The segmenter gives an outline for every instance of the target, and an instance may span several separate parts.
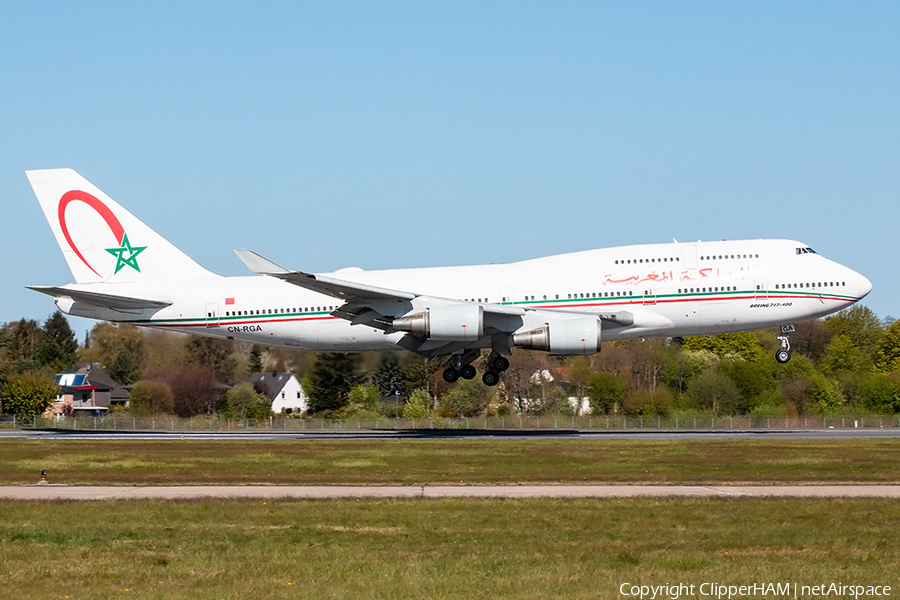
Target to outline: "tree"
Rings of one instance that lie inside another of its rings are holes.
[[[546,354],[528,350],[521,350],[515,349],[510,357],[510,367],[503,375],[503,388],[506,394],[508,404],[512,406],[515,411],[522,413],[529,410],[533,401],[543,396],[544,391],[541,378],[535,379],[534,375],[546,369],[549,361]]]
[[[624,377],[613,373],[602,372],[594,374],[590,381],[589,398],[592,414],[608,414],[616,412],[621,406],[628,389],[628,382]]]
[[[399,392],[403,395],[403,381],[404,375],[403,371],[400,367],[397,357],[394,352],[386,352],[381,355],[378,365],[372,377],[372,381],[378,388],[382,396],[394,396]]]
[[[757,360],[766,355],[756,334],[752,332],[720,334],[713,336],[695,336],[685,337],[682,346],[686,350],[706,350],[721,356],[736,355],[748,360]]]
[[[145,357],[144,336],[141,330],[136,326],[122,323],[118,324],[102,322],[94,326],[91,331],[91,341],[90,348],[84,351],[83,358],[90,362],[97,362],[107,368],[111,365],[123,349],[128,349],[137,364],[142,366]]]
[[[46,321],[43,328],[47,341],[55,345],[58,353],[58,357],[63,363],[66,368],[71,365],[76,361],[78,349],[78,344],[74,333],[63,314],[59,311],[55,311]]]
[[[263,394],[258,393],[249,383],[243,383],[227,391],[220,406],[219,412],[224,418],[236,420],[259,420],[269,417],[271,413],[271,401]]]
[[[568,382],[574,385],[578,400],[576,407],[576,412],[580,409],[581,399],[587,395],[586,390],[590,384],[593,373],[590,358],[586,356],[577,356],[572,362],[568,370]]]
[[[648,389],[654,392],[662,379],[666,350],[661,341],[655,340],[630,343],[632,355],[632,371],[631,384],[636,389]]]
[[[402,383],[405,390],[425,389],[430,394],[434,392],[432,381],[434,374],[445,365],[445,360],[429,360],[412,353],[406,353],[406,359],[403,365],[403,378]]]
[[[660,386],[655,390],[635,390],[628,393],[623,402],[623,406],[626,414],[650,416],[655,415],[666,415],[670,413],[674,407],[674,396],[670,390],[664,386]]]
[[[314,413],[328,410],[333,411],[339,410],[347,404],[350,390],[358,378],[356,373],[359,360],[359,354],[339,353],[320,353],[315,364],[304,380],[303,387],[306,392],[308,399],[309,412]]]
[[[60,388],[48,377],[37,372],[31,371],[12,376],[4,387],[2,395],[2,406],[3,412],[16,415],[20,418],[27,418],[41,415],[59,394]]]
[[[722,361],[717,368],[717,372],[733,382],[739,392],[740,397],[730,404],[723,405],[723,410],[730,414],[747,412],[766,391],[773,390],[775,386],[775,379],[771,372],[767,369],[765,361],[750,361],[738,358]]]
[[[159,381],[140,381],[134,385],[131,391],[128,406],[131,413],[136,416],[141,417],[152,416],[171,413],[173,409],[173,395],[168,385]]]
[[[188,363],[210,370],[218,380],[224,382],[230,381],[234,375],[236,364],[233,355],[235,349],[233,341],[207,337],[194,336],[189,339],[186,345]]]
[[[812,379],[813,387],[812,395],[814,404],[818,412],[825,413],[833,413],[839,411],[844,405],[845,399],[838,386],[820,374],[816,374]]]
[[[357,384],[352,387],[348,395],[348,409],[353,412],[362,411],[375,411],[381,396],[378,386],[365,384]]]
[[[428,412],[428,407],[431,403],[431,397],[425,389],[420,388],[412,391],[403,409],[402,413],[403,419],[417,419],[424,418]]]
[[[828,346],[824,356],[818,365],[825,374],[833,374],[841,372],[854,372],[859,370],[862,366],[864,358],[861,351],[854,342],[850,335],[843,333],[834,336]]]
[[[886,375],[882,373],[870,373],[862,378],[859,384],[859,394],[863,400],[864,406],[870,410],[879,414],[890,414],[900,412],[900,377]]]
[[[185,418],[200,415],[211,415],[216,411],[216,407],[221,395],[216,379],[210,370],[196,365],[189,365],[174,369],[170,369],[158,372],[152,376],[153,380],[164,382],[168,385],[173,395],[173,404],[172,411],[179,416]]]
[[[798,414],[809,414],[813,403],[813,396],[814,388],[812,377],[803,375],[796,375],[783,379],[778,385],[778,390],[785,400],[795,408]]]
[[[884,331],[883,325],[873,311],[867,307],[857,304],[830,317],[825,320],[825,325],[836,335],[844,334],[850,337],[856,347],[866,356],[873,356],[876,346]]]
[[[793,352],[800,353],[808,357],[814,361],[820,361],[825,354],[826,349],[834,334],[833,329],[827,325],[821,320],[815,319],[800,322],[796,324],[796,329],[790,336],[791,347]]]
[[[258,344],[254,344],[251,348],[248,361],[247,370],[250,375],[257,373],[261,373],[263,369],[262,349]]]
[[[489,404],[493,395],[494,388],[487,388],[480,380],[475,379],[471,380],[460,380],[448,391],[441,396],[439,405],[441,412],[446,416],[476,416],[482,414]]]
[[[688,389],[688,394],[697,407],[712,410],[714,414],[733,414],[746,407],[741,401],[741,393],[737,386],[728,376],[716,369],[709,369],[694,379]]]
[[[875,351],[875,369],[882,372],[900,371],[900,321],[895,321],[888,329],[878,341]]]
[[[122,386],[130,385],[138,381],[141,377],[141,369],[140,356],[136,355],[137,350],[131,346],[123,346],[119,350],[112,362],[108,367],[108,373],[111,378]]]
[[[5,325],[2,339],[4,360],[11,362],[24,361],[30,361],[46,339],[46,333],[42,330],[37,321],[25,319]]]
[[[143,332],[143,341],[144,355],[143,366],[146,370],[153,371],[172,368],[180,368],[188,362],[186,343],[187,336],[183,334],[164,330],[150,329]]]

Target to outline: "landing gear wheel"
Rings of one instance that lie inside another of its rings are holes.
[[[483,374],[482,379],[483,383],[488,386],[494,386],[498,384],[500,380],[500,375],[493,371],[487,371]]]
[[[778,362],[783,364],[788,362],[791,357],[791,351],[784,349],[780,349],[776,352],[775,357]]]
[[[462,367],[459,371],[459,375],[464,379],[469,380],[473,379],[477,374],[475,367],[471,365],[467,365]]]
[[[500,372],[504,372],[509,368],[510,364],[509,360],[505,356],[498,355],[491,360],[491,366],[495,371]]]
[[[460,376],[460,372],[452,367],[447,367],[443,372],[443,379],[449,383],[453,383],[457,381]]]

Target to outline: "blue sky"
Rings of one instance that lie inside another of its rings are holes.
[[[60,3],[0,3],[0,218],[5,233],[0,322],[26,317],[44,320],[53,310],[52,300],[23,288],[28,284],[64,284],[72,279],[22,171],[30,168],[73,167],[205,266],[224,275],[246,273],[231,249],[246,246],[292,268],[322,272],[353,265],[367,269],[509,261],[594,247],[679,240],[785,237],[798,239],[870,277],[875,289],[865,302],[881,316],[900,316],[900,284],[896,275],[900,241],[900,7],[899,3],[515,2]],[[80,338],[92,322],[76,320]]]

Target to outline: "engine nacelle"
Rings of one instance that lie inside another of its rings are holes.
[[[551,354],[564,355],[585,355],[599,352],[601,345],[601,319],[592,317],[583,317],[550,322],[537,328],[514,334],[512,337],[514,346],[523,348],[547,351]]]
[[[473,342],[482,338],[484,330],[483,307],[478,304],[452,304],[447,305],[431,307],[422,312],[400,317],[394,319],[392,325],[395,330],[404,331],[439,341],[456,341]]]

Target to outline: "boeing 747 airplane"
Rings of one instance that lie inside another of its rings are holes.
[[[513,347],[541,350],[561,356],[599,353],[602,341],[727,333],[782,326],[781,348],[775,357],[782,363],[791,359],[788,335],[797,321],[824,316],[854,304],[870,292],[872,284],[862,275],[822,256],[803,242],[773,239],[637,245],[576,252],[505,264],[365,271],[354,267],[320,275],[285,268],[251,251],[235,250],[253,276],[223,277],[206,270],[70,168],[26,172],[76,283],[29,288],[53,296],[60,311],[70,315],[270,345],[320,351],[369,351],[407,349],[428,358],[451,356],[443,375],[448,382],[476,377],[473,362],[485,348],[490,350],[483,382],[496,386]]]

